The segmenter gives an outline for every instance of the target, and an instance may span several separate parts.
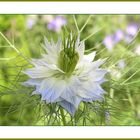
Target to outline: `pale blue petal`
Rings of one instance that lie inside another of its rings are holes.
[[[30,77],[33,78],[42,78],[47,77],[52,75],[52,73],[45,68],[46,67],[40,66],[38,67],[29,69],[25,71],[22,72],[26,74]]]
[[[98,67],[104,63],[105,63],[106,59],[100,59],[91,63],[91,67],[93,70],[98,68]]]
[[[75,92],[74,89],[69,87],[70,88],[66,88],[63,92],[61,96],[62,98],[67,99],[71,97],[71,96],[75,96]]]
[[[74,116],[76,109],[77,108],[73,107],[75,106],[70,103],[66,101],[62,101],[58,103],[65,109],[73,116]]]
[[[102,69],[98,69],[94,71],[91,71],[90,75],[89,73],[90,79],[91,77],[93,81],[98,81],[102,80],[105,75],[107,72],[107,71]]]
[[[103,78],[104,79],[99,80],[98,83],[101,84],[107,81],[109,80],[107,80]]]
[[[46,102],[55,102],[56,99],[60,97],[60,96],[63,92],[63,91],[65,88],[65,82],[61,80],[62,81],[56,81],[56,79],[50,78],[51,79],[46,79],[43,81],[39,90],[40,93],[42,93],[42,100],[46,100]]]
[[[100,86],[100,85],[96,83],[86,82],[88,83],[84,84],[84,86],[82,90],[80,91],[79,91],[78,95],[84,98],[94,98],[96,100],[100,98],[102,98],[102,96],[104,92],[104,91]]]
[[[37,86],[41,84],[41,82],[45,79],[42,78],[40,79],[30,79],[27,81],[23,83],[23,85],[28,86]]]
[[[63,99],[72,104],[77,108],[79,104],[80,103],[82,98],[78,96],[77,97],[75,92],[71,92],[73,93],[66,91],[68,92],[64,92],[61,96]],[[75,94],[75,95],[74,96],[74,94]]]
[[[75,108],[79,108],[78,107],[82,99],[81,97],[75,96],[71,96],[70,98],[64,99],[69,102],[75,106]]]

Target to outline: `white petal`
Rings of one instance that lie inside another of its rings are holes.
[[[53,45],[54,45],[51,41],[51,44],[45,36],[45,44],[42,46],[46,49],[47,53],[52,53],[54,49],[53,50]]]
[[[30,77],[33,78],[42,78],[49,77],[53,75],[54,75],[54,71],[48,70],[46,67],[40,66],[39,67],[28,69],[25,71],[22,72],[26,74]]]
[[[95,51],[87,55],[84,55],[84,60],[88,62],[92,62],[94,60],[96,53]]]
[[[62,44],[62,42],[61,38],[59,38],[57,44],[55,46],[56,52],[59,53],[60,53]]]
[[[99,60],[92,62],[88,63],[90,62],[84,62],[86,61],[79,63],[81,64],[77,65],[77,68],[79,73],[79,77],[86,76],[87,75],[88,76],[90,72],[95,71],[97,69],[98,69],[99,66],[104,63],[106,59],[102,59],[100,60],[99,58]]]
[[[37,68],[38,66],[45,66],[47,68],[52,70],[57,70],[61,72],[64,73],[64,71],[61,70],[61,69],[57,67],[54,63],[51,63],[51,64],[47,63],[47,61],[45,61],[45,59],[40,59],[40,60],[37,60],[37,59],[32,59],[32,64],[34,64]],[[50,56],[50,59],[52,56]],[[46,59],[48,59],[46,58]]]
[[[76,48],[77,53],[78,51],[79,57],[79,62],[83,59],[85,48],[84,42],[80,42],[82,43]]]
[[[107,58],[103,59],[100,59],[96,61],[92,62],[91,66],[92,66],[93,69],[96,69],[97,68],[104,63],[105,63],[106,59]]]
[[[92,83],[88,81],[89,82],[85,82],[85,84],[83,86],[83,90],[79,91],[78,95],[84,98],[94,98],[95,100],[101,98],[102,98],[102,94],[104,93],[104,90],[100,87],[98,83]]]
[[[90,72],[89,75],[92,79],[94,81],[98,81],[102,80],[105,75],[107,72],[106,70],[102,69],[97,69],[97,70]]]
[[[53,40],[50,41],[50,43],[46,37],[45,39],[45,43],[44,47],[46,50],[48,54],[59,54],[60,50],[61,50],[61,46],[62,42],[61,38],[59,38],[56,44],[55,44]]]

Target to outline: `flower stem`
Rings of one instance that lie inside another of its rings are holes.
[[[63,109],[61,108],[60,107],[60,111],[62,119],[63,125],[66,126],[66,121]]]
[[[28,59],[29,58],[27,58],[14,46],[6,37],[2,32],[0,32],[0,36],[2,36],[4,38],[11,48],[12,48],[21,56],[28,62],[31,63]]]

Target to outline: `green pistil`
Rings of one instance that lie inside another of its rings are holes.
[[[75,46],[77,38],[75,34],[75,36],[72,36],[72,34],[69,34],[67,39],[65,38],[64,37],[63,44],[63,49],[60,53],[59,60],[59,65],[60,69],[62,69],[65,73],[65,75],[69,77],[73,72],[74,71],[79,59],[79,55],[75,50]]]
[[[73,53],[73,50],[71,48],[67,48],[67,49],[64,50],[64,48],[60,53],[59,61],[60,69],[62,69],[68,77],[69,76],[74,72],[72,71],[74,71],[79,59],[79,57],[78,53],[74,51]]]

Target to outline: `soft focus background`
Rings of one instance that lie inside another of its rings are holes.
[[[65,29],[69,32],[76,32],[78,27],[81,33],[81,40],[85,40],[86,49],[85,54],[95,50],[97,54],[95,59],[104,58],[108,58],[104,66],[111,73],[107,75],[108,81],[102,85],[106,92],[107,104],[107,108],[104,113],[106,124],[101,122],[102,111],[100,114],[97,110],[100,108],[93,109],[89,106],[85,114],[81,114],[88,120],[85,124],[81,123],[80,119],[73,124],[78,125],[140,125],[140,36],[139,32],[140,22],[140,15],[65,15],[0,15],[0,30],[19,51],[27,58],[39,58],[43,51],[41,47],[45,36],[50,39],[51,38],[57,39],[62,33],[62,29]],[[52,109],[48,110],[45,108],[46,104],[42,103],[39,96],[31,96],[32,89],[23,86],[19,84],[27,79],[22,73],[22,71],[29,66],[25,59],[9,46],[8,42],[0,35],[0,125],[50,125],[48,119],[46,124],[44,120],[44,113],[51,113]],[[62,125],[61,122],[55,122],[54,125]]]

